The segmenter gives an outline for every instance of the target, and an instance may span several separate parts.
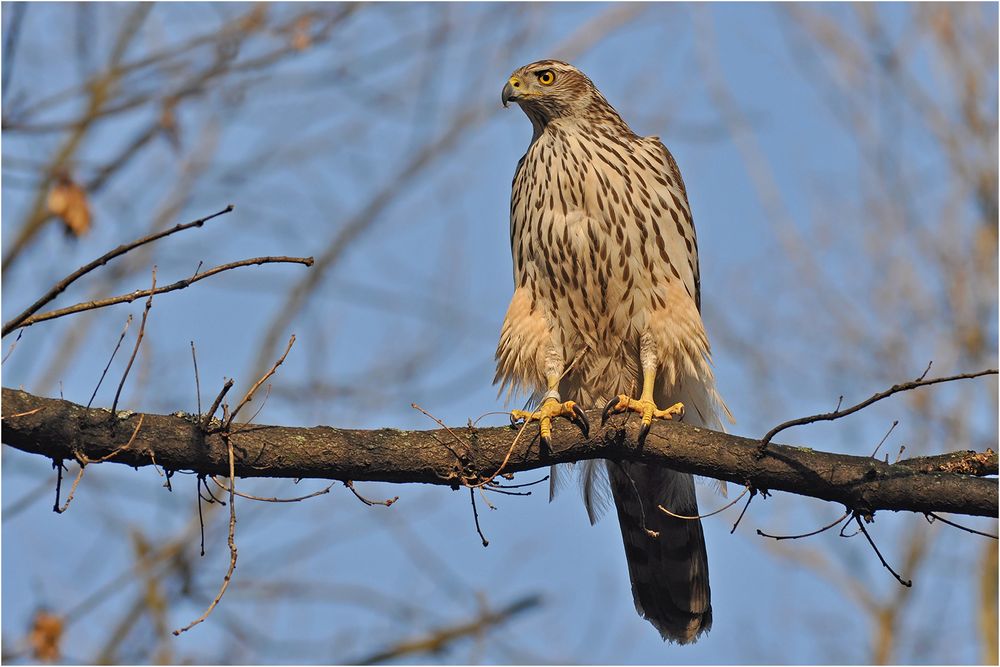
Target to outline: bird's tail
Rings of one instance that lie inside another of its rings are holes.
[[[710,629],[712,620],[707,554],[700,520],[677,519],[659,510],[658,504],[681,516],[696,516],[698,512],[693,475],[640,463],[608,461],[607,465],[612,492],[620,523],[635,605],[638,613],[652,623],[664,639],[682,644],[693,642],[702,633]]]

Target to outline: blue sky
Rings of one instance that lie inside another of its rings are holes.
[[[293,59],[232,100],[222,90],[182,110],[183,154],[161,142],[93,201],[95,229],[76,245],[50,227],[4,279],[3,312],[6,320],[54,280],[126,238],[139,235],[178,179],[180,161],[215,140],[219,148],[171,221],[188,220],[235,203],[234,214],[160,244],[117,291],[144,286],[154,261],[162,282],[210,265],[258,254],[319,255],[339,230],[379,190],[390,185],[423,142],[455,131],[454,109],[479,107],[482,119],[422,175],[407,183],[322,280],[322,287],[282,330],[280,347],[292,331],[298,338],[259,422],[308,425],[431,427],[411,401],[453,425],[503,407],[491,385],[496,337],[512,289],[507,220],[510,178],[531,134],[522,112],[499,107],[499,90],[513,68],[574,45],[581,25],[616,8],[605,4],[554,5],[386,5],[359,14],[338,39]],[[493,633],[481,646],[470,641],[428,661],[651,663],[852,663],[870,659],[869,629],[842,589],[762,544],[753,529],[796,532],[833,520],[843,508],[781,494],[755,504],[735,535],[729,535],[736,509],[705,521],[713,588],[714,630],[694,647],[667,646],[633,610],[617,524],[611,516],[592,528],[572,489],[548,505],[544,493],[491,499],[498,509],[479,511],[490,547],[478,543],[465,491],[369,484],[362,493],[402,498],[392,509],[364,507],[344,490],[293,506],[239,503],[239,564],[233,586],[212,619],[172,643],[178,653],[210,660],[297,662],[346,661],[377,649],[403,627],[411,632],[473,616],[481,599],[498,607],[529,593],[542,593],[546,605]],[[884,268],[865,264],[867,233],[862,210],[868,166],[789,39],[788,16],[776,5],[656,5],[574,58],[639,134],[659,134],[681,165],[698,229],[704,310],[721,391],[738,419],[735,433],[758,437],[775,423],[870,395],[934,360],[939,374],[972,370],[930,331],[880,317],[874,280]],[[46,496],[3,523],[3,639],[18,638],[36,605],[72,606],[128,565],[136,526],[152,540],[180,531],[194,516],[194,480],[178,474],[169,494],[154,471],[89,470],[68,514],[54,515]],[[143,354],[125,395],[130,409],[166,412],[195,409],[189,341],[196,341],[204,403],[227,376],[249,384],[266,327],[304,271],[301,267],[263,267],[221,277],[155,300]],[[753,133],[749,146],[768,162],[786,220],[819,249],[814,265],[826,287],[879,326],[903,331],[906,344],[898,358],[860,378],[848,364],[852,343],[831,331],[820,295],[811,295],[802,268],[783,253],[782,221],[760,201],[756,187],[766,175],[750,170],[703,72],[714,66]],[[942,587],[949,572],[975,568],[981,544],[958,533],[934,542],[903,621],[909,631],[936,626],[941,645],[908,644],[899,661],[976,661],[979,657],[969,577]],[[46,362],[76,324],[65,319],[31,328],[3,368],[3,384],[85,403],[129,311],[139,317],[141,303],[100,313],[74,361],[44,383]],[[72,34],[74,16],[67,5],[48,5],[29,12],[13,87],[30,97],[31,72],[46,71],[46,91],[76,82],[81,63],[45,60],[55,36]],[[867,110],[876,128],[898,135],[890,160],[921,188],[920,206],[935,206],[949,194],[931,187],[948,169],[916,122],[886,105]],[[4,134],[3,250],[29,206],[31,176],[18,171],[12,158],[44,159],[58,143],[54,135]],[[903,407],[897,403],[845,422],[787,432],[785,440],[848,453],[868,453]],[[861,586],[881,595],[897,586],[862,541],[827,535],[788,548],[845,563]],[[5,509],[51,475],[48,462],[4,448],[2,496]],[[378,60],[380,44],[433,42],[432,26],[445,12],[461,28],[436,45],[434,68]],[[171,43],[172,30],[217,21],[217,8],[196,4],[156,8],[146,36],[154,44]],[[195,582],[211,598],[228,562],[222,513],[216,513],[206,537],[208,556],[195,562]],[[85,660],[98,649],[91,624],[122,614],[133,594],[124,589],[71,630],[67,656]],[[148,120],[139,111],[98,127],[82,150],[87,161],[102,161]],[[891,558],[903,559],[898,538],[923,517],[879,514],[875,529]],[[996,433],[995,380],[969,413],[971,436]],[[295,495],[319,482],[245,481],[250,493]],[[262,655],[241,653],[226,623],[274,641]],[[276,604],[251,604],[262,586],[290,587],[294,581],[312,586]],[[878,6],[891,36],[914,20],[911,5]],[[358,588],[394,597],[391,614],[351,602]],[[904,423],[885,447],[920,447],[919,423]],[[919,48],[907,60],[919,80],[934,81],[935,63]],[[169,622],[178,627],[199,614],[207,597],[171,608]],[[384,388],[378,379],[399,372],[401,359],[414,366],[404,382]],[[855,26],[852,7],[822,6],[833,20]],[[844,217],[833,238],[818,237],[824,215]],[[706,485],[699,492],[706,511],[723,503]],[[82,283],[64,296],[62,304],[89,294]],[[95,24],[103,37],[110,8],[100,8]],[[746,355],[755,348],[768,363],[764,373]],[[110,403],[114,382],[107,382],[95,404]],[[995,300],[988,355],[995,365]],[[337,386],[326,399],[311,382]],[[995,7],[981,9],[995,24]]]

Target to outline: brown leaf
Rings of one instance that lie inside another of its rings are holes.
[[[57,175],[47,200],[48,211],[63,221],[67,234],[71,234],[78,238],[87,233],[91,226],[91,217],[86,193],[83,188],[70,177],[66,172]]]
[[[304,51],[312,45],[312,38],[309,29],[311,22],[311,16],[307,14],[298,18],[292,26],[291,43],[292,48],[298,51]]]
[[[60,643],[64,629],[62,620],[59,616],[40,608],[33,618],[31,630],[28,637],[34,658],[41,661],[53,662],[58,660],[60,655]]]

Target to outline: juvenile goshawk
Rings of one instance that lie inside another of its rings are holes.
[[[696,238],[685,187],[674,158],[657,137],[638,137],[583,73],[567,63],[545,59],[515,70],[502,90],[503,106],[515,101],[530,119],[534,131],[529,148],[518,164],[512,186],[510,227],[515,289],[497,345],[497,382],[510,391],[525,390],[541,401],[536,412],[513,411],[514,418],[538,421],[543,447],[549,443],[552,417],[565,416],[587,429],[581,407],[605,406],[605,415],[633,410],[642,416],[642,440],[653,418],[684,417],[687,422],[720,430],[720,413],[729,414],[716,390],[700,310],[699,271]],[[678,515],[698,515],[693,477],[666,468],[630,462],[597,461],[580,464],[584,499],[592,523],[598,518],[607,481],[618,513],[636,608],[668,640],[689,644],[712,626],[707,555],[700,521],[674,518],[656,508],[661,505]]]

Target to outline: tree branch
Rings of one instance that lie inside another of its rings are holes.
[[[940,455],[907,459],[891,464],[873,458],[833,454],[805,448],[771,444],[766,457],[757,459],[759,441],[674,422],[655,423],[641,451],[635,447],[640,422],[616,418],[584,440],[574,427],[554,428],[551,455],[540,453],[536,438],[521,437],[502,472],[517,472],[583,459],[639,460],[759,489],[776,490],[837,502],[862,514],[882,510],[952,513],[979,516],[997,516],[998,490],[996,480],[981,477],[998,474],[998,458],[995,452],[958,451]],[[355,430],[319,426],[310,428],[256,425],[235,429],[231,435],[237,477],[308,478],[450,485],[455,488],[484,480],[496,473],[510,450],[516,433],[506,427],[472,429],[465,427],[419,431],[389,429]],[[3,444],[58,460],[84,455],[93,460],[109,455],[138,415],[132,414],[113,420],[107,409],[88,409],[73,403],[2,388]],[[151,453],[163,469],[191,470],[204,475],[229,475],[227,447],[221,435],[203,432],[200,417],[179,412],[172,415],[144,414],[144,426],[133,446],[108,460],[137,467],[152,464]],[[592,424],[600,424],[598,412],[589,415]]]
[[[195,227],[201,227],[207,221],[232,211],[234,207],[231,203],[225,208],[210,215],[188,223],[178,224],[171,228],[153,233],[137,240],[123,244],[78,269],[61,280],[44,295],[20,314],[4,324],[2,330],[2,337],[7,335],[18,328],[25,326],[24,322],[39,310],[68,288],[71,284],[91,271],[134,249],[178,232]]]
[[[30,316],[15,324],[13,328],[25,328],[40,322],[122,303],[130,303],[141,298],[183,289],[199,281],[223,272],[238,268],[273,263],[282,263],[301,264],[308,267],[312,266],[314,259],[310,257],[267,256],[246,259],[214,267],[168,285],[146,290],[136,290],[130,293],[93,301],[79,303],[75,305]]]

